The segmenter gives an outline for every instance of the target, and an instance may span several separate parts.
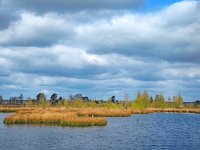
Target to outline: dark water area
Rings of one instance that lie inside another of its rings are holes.
[[[108,118],[108,125],[104,127],[75,128],[50,127],[30,126],[7,126],[3,124],[3,118],[10,114],[0,114],[0,150],[74,150],[78,149],[85,150],[104,150],[111,149],[124,150],[128,149],[133,150],[192,150],[200,150],[200,115],[196,114],[178,114],[165,113],[161,114],[136,115],[126,118]]]

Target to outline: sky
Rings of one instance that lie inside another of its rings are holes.
[[[19,96],[22,92],[25,98],[30,97],[34,98],[40,92],[44,92],[49,98],[54,92],[66,98],[71,94],[82,93],[83,95],[93,99],[107,99],[114,94],[117,99],[123,99],[124,93],[128,93],[131,100],[135,99],[136,93],[139,91],[148,90],[151,96],[161,93],[167,97],[180,94],[184,97],[184,101],[193,101],[200,98],[200,14],[200,0],[188,0],[186,1],[174,0],[85,0],[0,0],[0,94],[6,99],[12,96]]]

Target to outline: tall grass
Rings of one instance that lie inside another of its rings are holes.
[[[78,117],[79,116],[83,116],[96,117],[130,117],[132,115],[131,111],[118,109],[119,110],[113,109],[114,110],[108,109],[83,109],[85,110],[81,110],[77,112]]]
[[[0,113],[11,113],[24,110],[33,110],[31,108],[19,107],[0,107]]]
[[[107,124],[107,120],[103,117],[128,117],[132,115],[133,114],[144,114],[165,112],[180,113],[195,113],[200,114],[200,109],[188,109],[162,108],[164,109],[158,108],[134,109],[122,110],[124,109],[120,109],[92,108],[67,108],[63,107],[59,108],[55,107],[50,107],[48,108],[0,108],[0,111],[5,112],[14,112],[16,113],[12,115],[5,118],[4,121],[5,124],[26,124],[47,125],[67,126],[74,127],[95,126],[104,126]]]
[[[173,108],[162,108],[164,109],[160,108],[148,108],[140,110],[134,109],[130,110],[132,111],[132,114],[142,114],[157,113],[167,112],[172,113],[193,113],[200,114],[200,109],[191,109],[185,108],[181,109]]]
[[[78,117],[76,113],[72,112],[68,113],[58,112],[43,112],[39,110],[35,110],[35,112],[25,111],[18,112],[10,116],[5,118],[4,121],[5,124],[31,124],[46,125],[50,125],[67,126],[74,127],[95,126],[104,126],[107,124],[107,120],[104,118],[100,118],[82,117]]]

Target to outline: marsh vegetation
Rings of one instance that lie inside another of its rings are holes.
[[[133,101],[129,101],[129,97],[128,94],[125,94],[125,101],[117,101],[113,95],[108,101],[99,101],[89,100],[80,96],[74,97],[69,100],[67,100],[61,97],[57,99],[57,93],[52,95],[50,100],[47,99],[44,93],[38,93],[36,101],[29,99],[25,106],[14,107],[13,108],[11,104],[9,107],[1,106],[0,108],[0,112],[5,113],[10,112],[15,113],[5,118],[4,121],[5,124],[24,124],[45,125],[68,126],[73,127],[96,126],[103,126],[107,125],[107,121],[106,117],[129,117],[133,114],[144,114],[165,112],[178,113],[195,113],[200,114],[200,109],[186,105],[185,107],[183,104],[183,99],[181,95],[175,96],[174,97],[172,102],[171,97],[168,98],[168,102],[166,102],[165,97],[161,94],[156,95],[153,99],[146,90],[142,93],[138,92],[136,99]]]

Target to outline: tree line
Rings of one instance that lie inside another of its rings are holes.
[[[173,99],[169,96],[167,100],[165,98],[163,94],[157,94],[154,98],[151,96],[149,94],[147,90],[146,89],[143,93],[139,92],[138,91],[137,96],[135,100],[135,101],[132,102],[133,107],[142,108],[146,108],[150,107],[157,108],[165,108],[167,107],[172,108],[170,107],[177,108],[182,108],[183,106],[183,98],[181,94],[177,95],[178,96],[174,95]]]
[[[61,96],[58,96],[58,94],[54,93],[51,95],[50,99],[47,99],[46,95],[43,93],[38,93],[36,97],[36,99],[28,98],[26,101],[26,105],[31,107],[34,106],[44,107],[53,106],[63,106],[84,107],[98,107],[104,106],[102,107],[117,108],[122,108],[126,109],[129,107],[140,109],[153,107],[154,108],[180,108],[184,107],[183,102],[183,98],[181,94],[177,95],[174,95],[172,99],[170,96],[166,100],[163,94],[159,94],[155,95],[155,97],[150,96],[147,90],[142,91],[144,92],[138,92],[135,100],[129,101],[129,97],[128,93],[124,93],[124,100],[122,101],[116,100],[116,96],[111,96],[108,100],[104,101],[105,100],[91,100],[87,97],[85,97],[81,94],[79,93],[74,95],[70,95],[68,99],[65,98]],[[11,105],[16,103],[16,101],[22,102],[24,100],[23,95],[24,94],[20,94],[20,96],[16,97],[10,97],[10,103]],[[195,107],[200,108],[200,100],[196,100],[193,107]],[[2,104],[3,98],[0,94],[0,104]]]

